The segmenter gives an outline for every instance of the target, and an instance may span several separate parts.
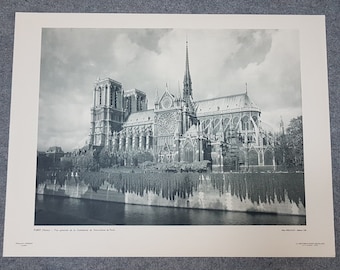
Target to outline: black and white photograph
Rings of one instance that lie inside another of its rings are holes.
[[[36,225],[278,225],[306,225],[301,94],[299,36],[298,30],[254,29],[100,29],[42,28],[41,52],[35,221]]]
[[[113,14],[63,14],[17,13],[16,17],[11,106],[11,113],[4,239],[4,256],[69,256],[129,257],[150,256],[261,257],[334,256],[334,244],[326,50],[324,16],[264,16]]]

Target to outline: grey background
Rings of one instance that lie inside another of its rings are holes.
[[[148,1],[132,0],[61,0],[55,1],[33,0],[0,0],[0,227],[0,254],[2,254],[2,246],[6,185],[7,163],[10,111],[12,63],[15,12],[35,12],[116,13],[183,13],[194,14],[198,13],[225,14],[304,14],[308,15],[317,14],[326,15],[328,62],[329,91],[332,149],[334,209],[337,250],[339,255],[339,241],[338,237],[340,226],[339,218],[340,202],[340,191],[339,174],[340,170],[339,155],[340,120],[338,116],[340,112],[340,96],[338,88],[340,84],[340,58],[339,54],[340,32],[340,4],[339,0],[326,1],[322,0],[289,0],[285,1],[275,0],[232,0],[228,1],[222,0],[183,1],[175,0]],[[4,258],[0,257],[0,269],[338,269],[340,265],[340,258]]]

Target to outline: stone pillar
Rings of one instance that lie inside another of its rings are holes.
[[[180,147],[180,143],[179,134],[176,134],[175,146],[176,148],[177,156],[177,160],[175,161],[180,162],[181,160]]]
[[[110,95],[114,95],[110,98],[112,98],[112,106],[115,108],[119,108],[118,104],[117,93],[116,88],[115,86],[111,86],[113,90],[111,92],[110,90]]]
[[[123,150],[123,134],[120,134],[119,139],[119,149],[120,151]]]
[[[218,161],[219,171],[222,172],[223,172],[223,160],[222,149],[220,145],[216,145],[217,148],[218,146]]]
[[[187,117],[185,108],[184,107],[182,118],[183,118],[182,127],[183,127],[182,130],[182,134],[184,134],[187,130]]]
[[[97,88],[96,93],[96,102],[95,106],[97,107],[99,104],[99,96],[100,88]]]
[[[96,96],[97,92],[96,87],[94,87],[93,94],[93,106],[95,109],[96,105],[96,99],[97,101]]]
[[[125,139],[125,150],[129,150],[129,144],[131,134],[130,136],[130,134],[126,134]]]
[[[200,154],[199,157],[199,161],[203,161],[203,160],[204,156],[203,158],[204,153],[203,146],[203,139],[201,138],[199,138],[199,150]]]
[[[116,149],[118,152],[119,148],[119,134],[117,134],[116,139]]]
[[[136,145],[137,137],[136,139],[136,134],[133,134],[132,137],[132,145],[131,149],[137,149]]]
[[[149,146],[150,142],[150,134],[151,133],[147,132],[146,137],[146,149],[149,150],[150,148],[150,144]]]
[[[177,130],[178,134],[182,134],[182,116],[181,111],[178,111],[177,120]]]
[[[143,139],[143,133],[139,133],[139,150],[144,150],[142,146],[144,145],[142,145]]]

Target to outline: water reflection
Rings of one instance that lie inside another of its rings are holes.
[[[306,221],[306,217],[296,216],[266,214],[205,210],[187,209],[164,207],[134,205],[70,198],[51,196],[37,195],[36,199],[35,224],[38,225],[305,225]]]

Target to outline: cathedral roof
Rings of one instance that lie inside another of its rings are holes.
[[[198,137],[199,135],[197,130],[197,126],[196,125],[192,125],[186,132],[184,135],[184,136],[188,136],[189,135],[191,137]]]
[[[252,101],[250,99],[246,93],[234,95],[216,98],[205,100],[197,101],[196,103],[198,107],[197,112],[197,116],[213,115],[217,114],[228,113],[247,110],[256,111],[260,111],[259,107]]]
[[[151,110],[141,111],[133,113],[131,113],[126,121],[125,120],[124,126],[129,126],[142,124],[153,123],[154,119],[154,111],[153,109]]]
[[[261,121],[261,126],[262,130],[265,130],[263,131],[274,133],[274,130],[272,126],[265,122]]]
[[[125,96],[139,94],[145,96],[146,96],[145,92],[142,91],[138,89],[134,88],[133,89],[125,90],[124,93]]]

